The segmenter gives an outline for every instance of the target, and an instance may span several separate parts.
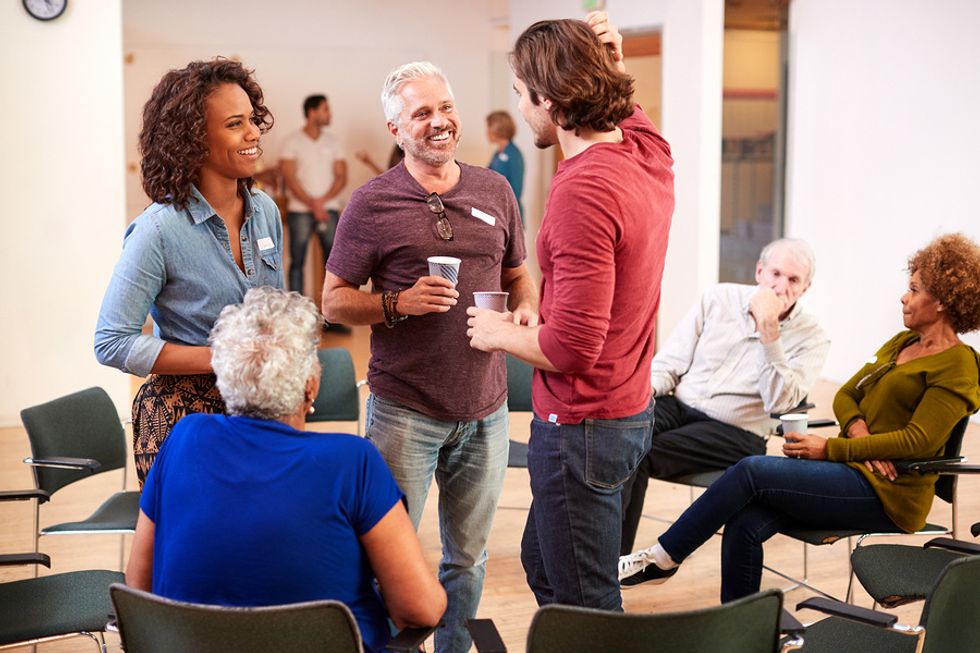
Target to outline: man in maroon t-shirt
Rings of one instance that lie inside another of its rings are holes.
[[[509,314],[516,324],[537,325],[537,292],[525,266],[524,235],[517,202],[507,180],[496,172],[454,160],[461,126],[449,84],[442,72],[430,62],[413,62],[395,69],[386,80],[381,96],[390,132],[405,153],[405,160],[355,191],[340,221],[327,266],[322,311],[331,323],[372,325],[371,356],[368,379],[371,390],[366,417],[367,437],[377,446],[406,497],[411,518],[417,528],[433,476],[439,485],[439,518],[444,550],[438,576],[448,595],[448,607],[434,642],[439,653],[465,653],[472,646],[464,621],[474,617],[480,599],[487,555],[485,548],[506,468],[508,445],[505,360],[503,354],[481,352],[468,347],[465,309],[473,304],[474,291],[509,291]],[[460,259],[457,281],[429,275],[427,257],[448,256]],[[359,290],[370,278],[374,291]]]
[[[650,446],[652,426],[650,367],[654,346],[654,329],[673,203],[672,161],[668,145],[632,99],[633,83],[622,64],[621,37],[602,12],[594,12],[582,20],[541,21],[520,35],[511,58],[520,110],[532,130],[538,148],[559,144],[565,157],[554,176],[536,246],[542,273],[540,326],[517,325],[504,314],[469,308],[471,346],[484,351],[506,350],[538,367],[533,384],[534,413],[528,458],[533,500],[522,540],[522,562],[538,604],[558,603],[621,610],[618,568],[622,487]]]

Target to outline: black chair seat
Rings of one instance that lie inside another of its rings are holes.
[[[98,570],[63,573],[0,584],[0,645],[4,645],[79,632],[101,632],[105,630],[108,615],[113,612],[108,588],[113,583],[123,582],[123,575],[118,572]]]
[[[508,467],[515,468],[528,468],[528,444],[513,440],[509,440],[509,446]]]
[[[894,544],[877,544],[857,547],[852,554],[851,563],[855,574],[869,595],[879,604],[886,608],[891,608],[927,598],[940,574],[950,562],[963,558],[962,554],[943,549]]]
[[[804,636],[804,645],[801,651],[808,653],[868,653],[878,651],[893,653],[915,653],[917,638],[836,617],[831,617],[807,626]]]
[[[670,482],[704,488],[707,488],[722,476],[726,470],[714,470],[684,475],[669,479]]]
[[[42,529],[41,533],[45,535],[52,534],[62,534],[78,532],[134,532],[139,511],[140,492],[134,491],[116,493],[105,502],[89,517],[83,521],[69,522],[53,525]]]

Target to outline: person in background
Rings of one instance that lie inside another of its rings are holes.
[[[322,305],[328,321],[371,325],[371,357],[368,374],[367,435],[384,457],[407,498],[411,521],[418,526],[433,477],[439,485],[439,521],[443,552],[438,575],[448,594],[448,608],[434,640],[438,653],[467,653],[472,643],[464,623],[475,615],[482,592],[487,556],[486,545],[506,470],[508,451],[506,364],[504,356],[471,350],[466,337],[466,306],[472,305],[474,291],[507,291],[513,321],[537,323],[536,289],[525,264],[524,234],[515,198],[503,178],[487,169],[457,162],[455,158],[461,127],[453,95],[444,73],[430,62],[412,62],[392,70],[383,85],[382,98],[388,129],[405,154],[405,161],[376,177],[354,192],[341,220],[333,253],[328,261]],[[457,280],[431,275],[426,261],[429,256],[449,256],[460,259]],[[359,289],[370,278],[374,291]]]
[[[288,275],[289,289],[304,293],[304,266],[311,236],[315,233],[320,243],[324,262],[329,257],[339,217],[340,206],[339,195],[347,183],[347,166],[338,138],[326,129],[331,123],[332,118],[329,101],[325,95],[308,96],[303,103],[305,127],[288,135],[284,141],[280,155],[280,167],[289,200],[288,206],[289,246],[290,262]]]
[[[388,617],[399,627],[437,625],[446,604],[445,593],[425,563],[419,542],[403,504],[403,495],[374,446],[365,439],[349,434],[307,432],[303,429],[320,384],[321,372],[317,355],[322,319],[313,301],[293,292],[264,287],[248,291],[242,304],[225,307],[215,324],[210,339],[217,384],[227,404],[228,415],[190,415],[177,424],[150,472],[140,500],[140,513],[126,574],[126,584],[172,599],[205,604],[244,606],[275,605],[322,599],[341,600],[355,615],[367,652],[383,652],[390,637]]]
[[[746,456],[764,454],[773,421],[769,414],[789,412],[807,396],[826,359],[831,344],[814,317],[798,302],[810,287],[815,270],[815,257],[808,243],[798,239],[779,239],[764,246],[756,266],[756,285],[724,283],[711,286],[675,329],[653,358],[651,377],[655,403],[652,447],[624,489],[624,511],[621,554],[632,552],[650,477],[667,480],[690,474],[723,470]]]
[[[518,202],[519,209],[523,220],[524,211],[521,199],[524,180],[524,160],[520,151],[513,142],[516,131],[516,127],[509,113],[505,111],[493,111],[487,117],[487,137],[491,144],[495,147],[495,151],[488,165],[489,168],[503,175],[510,185]]]
[[[909,258],[909,289],[901,298],[904,331],[889,339],[865,365],[838,390],[833,408],[842,430],[833,438],[797,433],[787,433],[782,452],[788,457],[752,456],[740,460],[708,488],[653,545],[620,560],[621,573],[635,574],[641,582],[661,583],[674,575],[682,562],[723,526],[721,601],[731,601],[759,591],[763,563],[763,543],[783,528],[857,529],[881,532],[911,533],[923,527],[933,499],[937,473],[899,472],[895,462],[941,455],[955,423],[980,408],[980,355],[957,336],[980,328],[980,246],[958,233],[939,237]]]
[[[533,415],[528,457],[532,502],[522,540],[521,558],[529,584],[539,605],[555,603],[621,611],[622,602],[616,566],[620,551],[623,487],[650,447],[653,413],[650,378],[661,284],[674,201],[672,162],[669,145],[633,100],[633,81],[622,62],[622,37],[603,12],[591,12],[585,20],[557,20],[536,22],[519,36],[511,56],[519,109],[540,149],[558,144],[565,156],[553,178],[537,242],[541,274],[541,325],[517,325],[509,314],[470,308],[470,346],[482,351],[506,351],[536,366],[532,387]]]
[[[142,486],[156,453],[175,423],[186,414],[224,412],[224,403],[215,383],[207,337],[222,307],[241,302],[247,290],[260,286],[283,287],[281,218],[273,199],[252,185],[261,151],[260,137],[272,127],[273,118],[264,104],[262,91],[250,72],[237,62],[221,58],[210,61],[196,61],[164,75],[143,109],[143,124],[139,138],[143,189],[153,203],[126,228],[122,253],[110,280],[98,316],[94,348],[98,362],[138,376],[147,376],[133,402],[133,440],[137,475]],[[153,335],[141,334],[148,312],[153,318]]]

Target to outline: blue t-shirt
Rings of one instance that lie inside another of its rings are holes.
[[[146,480],[139,507],[155,524],[152,592],[176,600],[219,605],[255,606],[283,604],[322,599],[343,601],[357,618],[366,651],[382,651],[390,636],[385,607],[374,586],[368,557],[358,538],[378,523],[403,496],[379,453],[369,441],[348,434],[300,432],[280,422],[222,415],[190,414],[179,421],[163,445]]]
[[[520,214],[523,221],[523,205],[521,200],[524,178],[524,163],[522,154],[512,141],[509,141],[503,150],[495,152],[487,168],[499,173],[505,177],[510,185],[518,202]]]

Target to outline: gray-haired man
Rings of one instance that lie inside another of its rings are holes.
[[[464,653],[472,646],[463,622],[476,614],[485,573],[486,543],[506,469],[508,442],[504,354],[490,354],[471,349],[466,334],[466,307],[473,305],[473,291],[502,290],[510,292],[508,306],[516,323],[537,323],[537,292],[525,266],[524,236],[516,200],[505,179],[495,172],[457,162],[454,158],[460,135],[460,121],[446,76],[430,62],[414,62],[395,69],[387,78],[381,95],[389,131],[405,153],[405,161],[368,182],[353,194],[339,224],[324,283],[323,311],[329,322],[372,325],[367,434],[378,447],[407,498],[410,516],[417,528],[433,476],[439,486],[439,514],[443,553],[438,575],[448,594],[448,606],[436,639],[436,651]],[[458,284],[428,273],[426,258],[437,255],[459,258]],[[374,291],[359,290],[370,278]]]
[[[810,245],[800,239],[780,239],[765,246],[756,267],[756,286],[724,283],[710,287],[677,327],[652,361],[652,386],[656,399],[653,444],[624,493],[624,515],[621,553],[628,554],[633,547],[649,477],[667,480],[692,473],[725,469],[745,456],[764,454],[771,425],[770,413],[789,411],[807,395],[825,361],[831,343],[812,315],[805,312],[797,301],[810,288],[816,262]],[[633,576],[622,579],[624,586],[643,581]]]

